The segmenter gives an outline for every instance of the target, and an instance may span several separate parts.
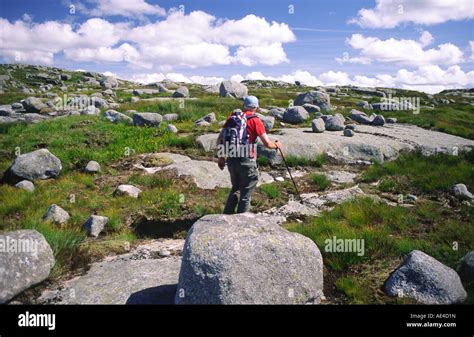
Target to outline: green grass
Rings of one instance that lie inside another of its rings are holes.
[[[301,166],[307,166],[320,167],[325,163],[325,159],[323,155],[318,155],[312,159],[297,156],[289,155],[285,157],[285,158],[287,162],[288,166],[292,167]]]
[[[439,154],[428,156],[424,156],[420,153],[415,153],[405,154],[401,156],[394,161],[386,162],[382,164],[376,163],[369,168],[362,176],[362,181],[367,182],[372,182],[383,179],[379,186],[380,190],[385,192],[404,193],[423,193],[446,192],[451,191],[453,185],[460,183],[465,183],[469,190],[474,190],[474,151],[457,155]]]
[[[330,181],[325,174],[316,174],[314,173],[310,175],[309,179],[312,186],[318,191],[322,191],[326,189],[331,185]]]
[[[464,206],[458,211],[444,208],[433,202],[418,203],[414,208],[393,207],[368,197],[360,197],[336,206],[333,210],[324,212],[320,216],[306,219],[303,223],[290,223],[285,226],[292,231],[298,232],[310,238],[318,245],[329,273],[342,276],[335,283],[336,289],[347,297],[350,303],[405,303],[407,299],[390,299],[379,290],[389,273],[395,269],[405,255],[415,249],[423,251],[445,264],[455,269],[459,261],[474,245],[473,208]],[[338,239],[357,239],[364,240],[364,256],[359,256],[357,252],[343,252],[331,251],[329,243],[334,237]],[[453,249],[455,241],[458,249]]]
[[[84,167],[87,162],[91,160],[97,161],[102,165],[106,165],[113,161],[124,158],[130,155],[143,153],[156,152],[174,147],[179,148],[185,148],[194,146],[194,137],[183,137],[166,131],[164,123],[160,128],[136,127],[119,123],[114,124],[101,117],[93,116],[70,116],[70,117],[46,121],[36,124],[17,124],[0,127],[0,147],[5,154],[0,161],[10,162],[14,159],[17,146],[23,154],[42,147],[47,148],[62,161],[63,167],[62,175],[74,169]]]
[[[279,197],[280,195],[279,187],[273,184],[264,184],[259,187],[259,188],[261,191],[271,199],[274,199]]]

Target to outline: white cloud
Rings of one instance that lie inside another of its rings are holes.
[[[114,73],[109,71],[105,71],[104,73],[103,71],[103,75],[108,76],[116,77],[118,76]]]
[[[353,23],[365,28],[393,28],[401,24],[410,23],[428,25],[438,24],[453,20],[461,20],[474,18],[474,6],[471,0],[381,0],[377,0],[375,8],[371,9],[362,9],[358,11],[358,16],[348,21]]]
[[[162,16],[166,15],[166,10],[157,5],[152,5],[143,0],[93,0],[95,7],[91,8],[88,8],[81,3],[78,4],[78,10],[83,13],[92,16],[114,16],[137,17],[142,17],[146,15],[157,15]]]
[[[124,62],[136,68],[155,69],[162,71],[169,71],[176,67],[198,67],[216,65],[241,64],[249,66],[258,64],[273,65],[289,61],[282,44],[296,40],[295,36],[285,23],[267,22],[265,18],[249,15],[239,20],[222,20],[201,11],[196,11],[186,14],[179,11],[173,11],[165,19],[132,27],[131,23],[113,22],[98,18],[92,18],[73,28],[70,24],[52,21],[36,24],[31,24],[20,20],[12,23],[5,19],[0,18],[0,54],[8,61],[14,61],[11,56],[20,53],[24,54],[23,62],[31,62],[52,63],[55,54],[62,52],[70,60],[84,62]],[[232,55],[231,48],[236,49]]]
[[[257,64],[274,65],[284,62],[289,62],[289,61],[283,48],[282,47],[281,43],[274,43],[270,45],[259,45],[244,47],[239,47],[236,53],[234,58],[235,62],[240,63],[247,66],[252,66]]]
[[[430,32],[426,31],[423,31],[421,35],[419,40],[422,46],[424,47],[430,45],[434,40],[434,39]]]
[[[463,52],[456,46],[450,43],[438,45],[437,48],[423,49],[423,43],[432,42],[432,35],[425,31],[420,37],[424,42],[403,39],[399,40],[392,38],[385,40],[381,40],[375,37],[366,37],[361,34],[354,34],[346,41],[351,47],[360,51],[358,58],[386,63],[391,63],[412,66],[435,65],[451,65],[463,62]],[[345,59],[336,59],[342,63]]]
[[[471,52],[470,60],[474,60],[474,41],[469,41],[470,52]]]

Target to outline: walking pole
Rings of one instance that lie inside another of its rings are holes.
[[[278,147],[278,151],[279,150],[283,160],[288,172],[291,179],[295,188],[297,194],[301,204],[303,201],[300,194],[296,184],[293,178],[290,170],[285,158],[281,149],[281,148]],[[278,141],[279,140],[275,141],[278,142]]]

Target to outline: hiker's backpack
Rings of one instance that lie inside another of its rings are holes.
[[[259,117],[253,114],[247,115],[240,110],[235,110],[226,122],[223,129],[222,144],[228,147],[233,145],[239,151],[241,146],[249,145],[249,135],[247,131],[247,121],[253,118]]]

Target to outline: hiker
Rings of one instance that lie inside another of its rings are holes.
[[[237,205],[237,213],[249,212],[250,208],[251,195],[258,182],[259,178],[256,149],[257,137],[261,139],[262,143],[269,149],[277,149],[282,147],[282,143],[271,141],[266,133],[264,125],[255,113],[259,106],[258,99],[254,96],[248,96],[244,98],[243,111],[237,110],[227,119],[220,133],[217,141],[218,149],[225,149],[225,154],[218,150],[218,166],[222,171],[227,163],[230,175],[232,187],[226,202],[224,210],[224,214],[234,214]],[[240,200],[237,195],[238,191],[240,194]]]

